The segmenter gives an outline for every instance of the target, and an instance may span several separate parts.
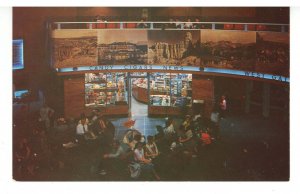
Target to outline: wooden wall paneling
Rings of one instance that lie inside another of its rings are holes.
[[[77,12],[78,16],[86,16],[91,17],[99,15],[100,16],[110,17],[111,16],[127,16],[126,9],[125,9],[121,7],[79,7],[78,9],[77,7]]]
[[[158,7],[156,8],[151,8],[151,13],[153,16],[168,17],[168,15],[171,19],[173,16],[173,19],[179,17],[197,16],[201,16],[201,12],[202,8],[200,7]]]
[[[204,108],[203,112],[205,117],[209,117],[214,105],[214,80],[210,78],[203,76],[204,77],[197,76],[193,76],[192,87],[192,94],[193,100],[204,100]]]
[[[255,17],[256,15],[256,8],[252,7],[203,7],[205,8],[201,8],[201,12],[202,16],[209,17]]]
[[[68,78],[64,80],[64,111],[66,119],[71,117],[74,118],[80,117],[78,116],[85,111],[85,95],[84,97],[85,88],[84,81],[85,81],[83,76],[80,77]]]

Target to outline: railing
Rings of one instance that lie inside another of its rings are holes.
[[[201,29],[222,30],[227,30],[250,31],[260,31],[283,32],[289,32],[289,24],[264,23],[249,23],[227,22],[141,22],[134,21],[130,22],[52,22],[50,27],[54,30],[57,29],[113,29],[128,30],[137,29],[142,30],[140,29],[159,30],[197,30]]]

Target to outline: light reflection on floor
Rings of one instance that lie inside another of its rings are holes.
[[[132,110],[131,108],[132,115],[132,119],[136,121],[135,122],[134,128],[141,132],[141,133],[147,137],[149,135],[154,135],[157,133],[156,129],[156,125],[159,125],[164,126],[165,124],[165,118],[149,118],[148,115],[148,105],[136,101],[134,97],[132,97]],[[123,126],[123,123],[129,119],[127,118],[121,118],[113,120],[112,121],[113,123],[116,128],[116,134],[115,139],[120,139],[123,135],[127,129],[127,128]]]

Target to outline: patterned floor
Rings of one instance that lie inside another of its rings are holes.
[[[156,129],[156,125],[159,125],[164,126],[165,124],[165,118],[150,118],[146,115],[148,115],[148,105],[146,104],[141,103],[137,101],[132,97],[132,110],[131,108],[132,115],[132,119],[136,121],[135,122],[134,128],[141,132],[141,133],[147,137],[149,135],[154,135],[157,133]],[[116,128],[116,139],[120,139],[124,134],[126,130],[129,130],[127,128],[123,126],[123,123],[129,119],[127,118],[120,118],[112,120],[113,123]]]

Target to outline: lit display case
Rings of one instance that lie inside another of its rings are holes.
[[[192,74],[164,73],[150,73],[150,106],[171,106],[178,107],[191,106],[192,102]]]
[[[127,77],[126,73],[121,73],[115,72],[117,73],[89,73],[85,74],[85,107],[103,107],[117,105],[127,105],[128,98],[127,95],[127,88],[126,81]]]
[[[181,107],[186,106],[191,106],[192,102],[192,74],[176,74],[175,76],[171,77],[171,105],[173,106],[177,106]]]

